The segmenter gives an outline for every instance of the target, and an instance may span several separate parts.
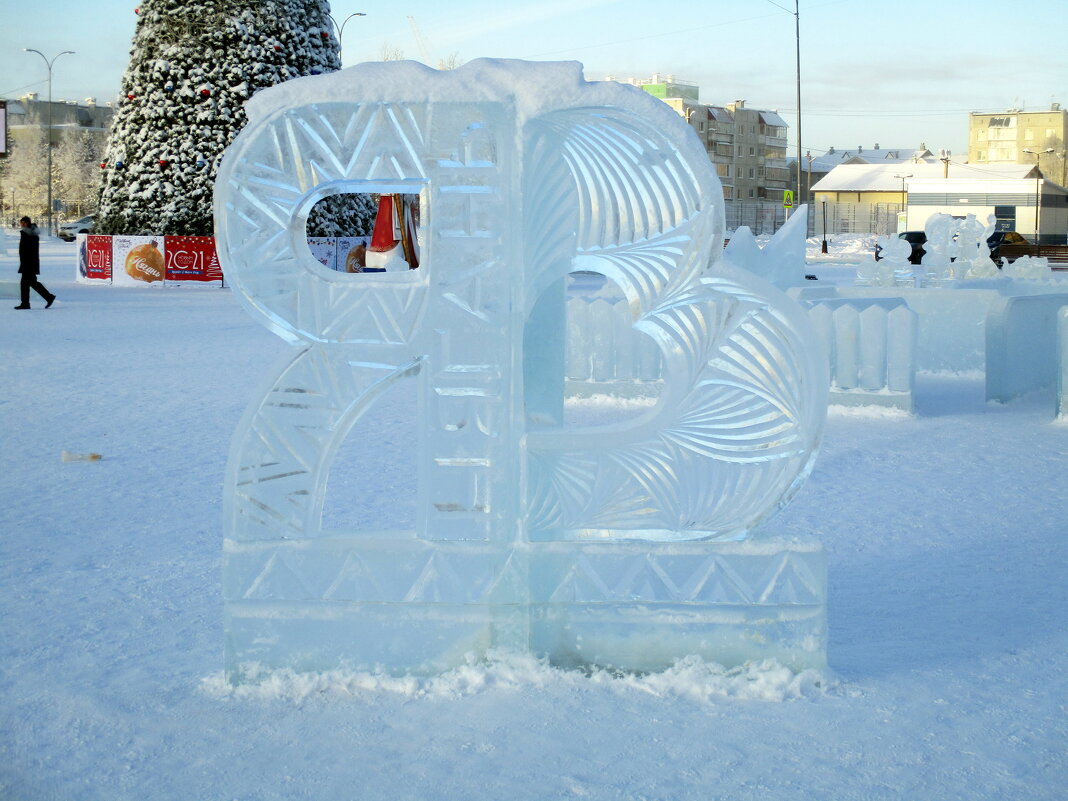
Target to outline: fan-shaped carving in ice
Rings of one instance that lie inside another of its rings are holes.
[[[563,663],[592,661],[647,668],[694,651],[730,662],[726,641],[758,641],[747,628],[769,618],[792,633],[778,637],[775,654],[800,665],[822,661],[822,554],[818,548],[731,545],[752,572],[745,595],[716,601],[669,592],[672,582],[645,583],[628,598],[646,605],[694,605],[658,647],[654,618],[636,618],[612,599],[566,601],[576,569],[603,577],[659,559],[682,576],[704,575],[716,542],[741,539],[792,495],[810,468],[822,426],[827,387],[826,359],[806,333],[807,319],[790,300],[757,277],[714,263],[723,238],[721,189],[696,138],[669,107],[631,87],[582,82],[578,65],[480,61],[444,74],[409,63],[368,65],[263,91],[250,102],[250,124],[227,153],[217,182],[216,219],[220,254],[229,280],[250,311],[297,348],[240,424],[232,448],[226,488],[228,666],[233,675],[242,659],[306,669],[345,663],[433,671],[494,644],[536,649]],[[553,332],[564,330],[563,279],[579,269],[604,274],[623,291],[635,329],[662,349],[664,388],[657,406],[640,419],[608,429],[572,430],[543,425],[562,401],[564,358]],[[322,506],[332,456],[356,420],[396,381],[414,381],[420,400],[418,521],[415,532],[322,531]],[[303,228],[311,207],[328,194],[357,192],[421,194],[420,267],[406,272],[353,275],[322,269],[307,249]],[[811,579],[790,628],[779,615],[782,558]],[[752,622],[724,616],[722,604],[757,604]]]

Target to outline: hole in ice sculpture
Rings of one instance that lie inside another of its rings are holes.
[[[322,515],[322,531],[336,534],[389,531],[415,531],[418,482],[417,448],[418,436],[417,377],[406,377],[398,379],[376,399],[354,423],[339,446],[330,468]]]
[[[393,273],[406,273],[419,267],[421,259],[421,220],[423,216],[424,196],[410,191],[393,191],[412,187],[383,186],[374,191],[332,193],[316,201],[308,213],[306,228],[308,247],[315,259],[325,268],[344,274]]]
[[[565,297],[566,318],[565,355],[565,399],[563,413],[563,426],[571,428],[610,425],[634,418],[650,410],[659,398],[662,385],[660,351],[653,339],[636,330],[624,294],[615,282],[601,274],[590,272],[576,272],[568,276]]]

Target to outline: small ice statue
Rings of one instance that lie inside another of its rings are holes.
[[[727,665],[771,657],[797,669],[825,662],[825,567],[819,543],[754,531],[795,493],[811,469],[826,411],[827,362],[800,307],[757,276],[714,263],[724,240],[722,191],[706,153],[689,127],[669,106],[632,86],[582,81],[580,65],[479,60],[443,73],[409,62],[366,64],[329,75],[298,79],[258,93],[248,104],[249,124],[228,150],[217,178],[215,208],[219,255],[237,296],[252,315],[293,346],[238,425],[226,475],[224,583],[228,676],[241,681],[246,663],[311,672],[340,667],[434,674],[498,647],[533,652],[559,664],[656,671],[691,653]],[[564,426],[566,279],[574,271],[600,273],[620,287],[635,330],[655,342],[663,353],[663,389],[656,406],[641,417],[592,430]],[[333,456],[360,416],[403,382],[419,400],[417,519],[413,530],[324,529],[322,511]],[[418,207],[392,204],[385,272],[342,273],[322,267],[310,253],[304,227],[317,201],[343,192],[418,199]]]
[[[936,285],[952,281],[959,277],[954,264],[958,251],[955,236],[957,232],[957,222],[950,214],[935,214],[930,217],[925,226],[926,241],[924,245],[925,252],[920,262],[929,282]]]
[[[1010,262],[1003,258],[1003,274],[1007,277],[1026,280],[1051,280],[1052,272],[1047,258],[1043,257],[1022,256]]]
[[[979,221],[974,214],[969,214],[957,225],[957,274],[966,279],[992,278],[999,275],[997,266],[990,257],[990,250],[987,240],[994,231],[996,218],[990,214],[986,224]]]
[[[856,284],[862,286],[873,286],[888,287],[912,283],[912,272],[909,259],[912,244],[896,236],[883,236],[877,238],[878,260],[861,264],[857,271]]]

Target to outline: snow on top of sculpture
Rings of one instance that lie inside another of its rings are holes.
[[[514,443],[530,464],[529,496],[509,502],[529,530],[547,536],[584,537],[594,531],[659,539],[739,538],[788,498],[809,468],[822,426],[826,386],[823,361],[808,348],[806,323],[794,303],[760,281],[726,265],[701,276],[722,242],[722,193],[706,156],[670,108],[637,90],[614,83],[585,83],[577,63],[539,64],[482,60],[442,73],[408,62],[364,65],[328,76],[296,80],[258,94],[249,104],[250,125],[228,152],[220,173],[216,209],[220,256],[238,294],[271,328],[288,340],[395,348],[395,372],[417,365],[435,375],[470,364],[487,365],[508,387],[490,424],[517,433],[523,426],[520,383],[509,366],[533,353],[505,314],[508,308],[530,311],[545,290],[574,269],[601,272],[622,287],[637,329],[656,340],[664,352],[667,389],[653,415],[639,426],[606,434],[540,431]],[[308,212],[321,197],[345,191],[425,192],[422,268],[374,277],[325,271],[308,252],[303,230]],[[461,359],[439,342],[442,327],[465,342]],[[512,487],[518,479],[503,469],[512,459],[493,460],[500,474],[491,484]]]

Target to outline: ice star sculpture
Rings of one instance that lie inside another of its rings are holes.
[[[294,346],[261,398],[255,399],[235,433],[225,487],[227,670],[238,681],[245,662],[310,671],[345,666],[407,672],[438,672],[497,646],[531,651],[562,665],[595,664],[657,670],[690,653],[728,664],[770,655],[799,668],[824,660],[824,567],[818,543],[745,538],[793,495],[811,468],[825,415],[828,365],[796,304],[755,276],[725,266],[704,272],[723,240],[722,189],[695,135],[667,105],[630,86],[582,81],[581,66],[480,60],[448,73],[407,62],[368,65],[263,90],[248,105],[250,123],[227,152],[216,183],[216,232],[225,273],[248,311]],[[564,278],[581,269],[614,280],[626,297],[634,327],[661,346],[665,388],[654,410],[635,421],[589,430],[562,428]],[[418,518],[413,531],[323,530],[322,512],[331,459],[357,419],[397,382],[412,382],[420,399]],[[322,268],[307,249],[304,224],[313,205],[326,196],[348,192],[420,194],[419,269],[347,275]]]

